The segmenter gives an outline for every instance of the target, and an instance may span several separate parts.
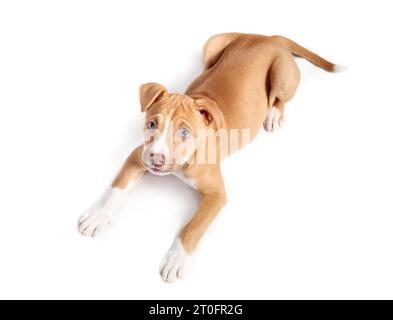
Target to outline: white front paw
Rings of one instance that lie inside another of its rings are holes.
[[[273,106],[269,111],[265,121],[264,124],[264,126],[265,130],[271,132],[276,130],[280,128],[283,124],[283,120],[281,114],[281,113],[277,108]]]
[[[82,235],[89,236],[93,237],[100,233],[106,226],[112,223],[121,207],[124,202],[125,196],[125,192],[118,188],[110,188],[105,194],[100,201],[99,201],[89,209],[79,218],[78,227],[79,231]]]
[[[181,242],[180,238],[176,238],[171,247],[162,261],[160,268],[160,274],[164,282],[173,282],[178,279],[183,277],[185,271],[190,257],[186,252]]]

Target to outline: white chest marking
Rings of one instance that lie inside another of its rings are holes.
[[[184,176],[182,172],[178,171],[177,170],[174,174],[175,176],[189,186],[194,189],[197,189],[197,183],[195,179],[189,179]]]

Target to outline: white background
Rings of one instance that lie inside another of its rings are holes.
[[[0,294],[0,298],[160,298],[164,299],[225,298],[393,298],[392,173],[393,106],[391,99],[392,59],[391,32],[393,28],[389,1],[200,1],[0,1],[0,8]],[[190,271],[185,279],[175,284],[163,284],[158,273],[158,266],[176,233],[191,216],[197,205],[197,194],[175,178],[147,176],[137,185],[117,224],[95,240],[78,235],[76,224],[78,216],[97,199],[106,188],[131,150],[142,141],[143,118],[138,101],[138,85],[153,80],[164,84],[173,92],[181,92],[202,69],[201,52],[204,43],[212,34],[230,31],[285,35],[325,57],[349,68],[345,73],[329,74],[304,61],[299,61],[303,78],[296,97],[288,104],[285,128],[274,134],[262,132],[253,143],[224,162],[223,169],[229,201],[200,244]]]

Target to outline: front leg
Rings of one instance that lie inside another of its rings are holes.
[[[79,218],[78,226],[80,233],[86,236],[94,236],[101,232],[107,225],[111,224],[122,207],[125,202],[128,193],[136,181],[142,176],[145,171],[141,158],[142,146],[140,146],[133,151],[128,158],[111,186],[102,197]]]
[[[200,168],[197,172],[197,177],[191,179],[197,183],[197,189],[200,195],[200,202],[199,207],[191,220],[182,230],[179,235],[174,241],[171,247],[161,263],[160,270],[160,274],[163,280],[167,282],[172,282],[183,276],[185,268],[190,256],[194,251],[199,241],[209,226],[226,202],[226,197],[224,185],[220,170],[218,166],[207,166],[207,168]]]

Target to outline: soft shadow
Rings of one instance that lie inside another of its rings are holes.
[[[191,188],[181,181],[176,177],[172,175],[166,176],[156,176],[147,172],[138,183],[134,190],[131,194],[131,198],[138,198],[139,205],[152,208],[145,211],[153,220],[156,215],[157,210],[159,211],[169,219],[177,219],[176,223],[180,228],[191,219],[197,208],[199,201],[199,197],[196,191]]]
[[[184,73],[177,78],[175,86],[171,86],[172,91],[175,92],[184,92],[194,79],[202,73],[203,69],[202,56],[202,50],[198,50],[194,52],[190,58],[190,63],[188,68],[186,68]]]

